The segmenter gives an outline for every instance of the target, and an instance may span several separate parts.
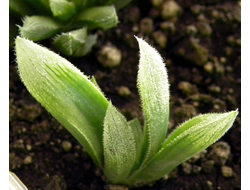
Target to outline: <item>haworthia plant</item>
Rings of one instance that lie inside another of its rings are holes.
[[[200,115],[188,120],[175,129],[172,133],[167,136],[169,117],[169,86],[167,73],[163,60],[157,51],[141,38],[136,38],[139,44],[140,54],[138,77],[138,86],[141,99],[143,112],[145,120],[142,128],[138,119],[128,121],[111,102],[103,95],[94,78],[90,79],[82,73],[70,63],[63,58],[49,50],[21,37],[16,37],[16,53],[19,73],[23,82],[31,94],[76,138],[89,154],[99,168],[101,168],[110,183],[119,184],[130,186],[140,186],[154,182],[170,172],[181,163],[205,149],[223,136],[227,130],[231,127],[238,113],[238,110],[222,113],[212,113]]]
[[[10,14],[10,29],[11,27],[10,36],[10,41],[13,39],[17,32],[15,30],[19,29],[19,32],[22,37],[29,39],[35,42],[50,38],[52,39],[52,43],[57,50],[68,56],[80,57],[85,55],[91,51],[92,47],[96,44],[97,38],[97,34],[87,34],[100,29],[106,30],[117,26],[118,20],[117,11],[125,6],[133,0],[57,0],[10,0],[9,4]],[[20,17],[23,22],[22,27],[19,23]],[[13,46],[11,42],[9,47]],[[18,28],[15,26],[18,25]]]

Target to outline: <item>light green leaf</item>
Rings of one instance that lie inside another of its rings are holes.
[[[23,22],[23,27],[19,26],[20,33],[22,37],[27,38],[33,41],[38,41],[49,38],[53,36],[59,32],[62,28],[63,26],[55,20],[52,18],[44,16],[26,16]]]
[[[143,163],[147,161],[159,150],[166,137],[168,128],[169,112],[169,86],[167,72],[163,60],[157,51],[152,47],[148,43],[141,39],[136,37],[138,41],[140,50],[140,56],[138,76],[137,82],[138,82],[139,93],[141,98],[143,111],[145,119],[144,141],[143,148],[143,154],[145,157]]]
[[[136,119],[138,118],[134,119],[128,122],[128,123],[131,127],[132,131],[133,132],[136,144],[136,162],[134,166],[134,169],[138,169],[137,168],[140,164],[140,159],[142,146],[143,140],[143,133],[142,128],[138,119]]]
[[[94,84],[74,66],[70,62],[51,51],[32,42],[23,38],[17,37],[16,40],[16,53],[19,73],[22,80],[25,85],[34,98],[44,106],[47,110],[49,112],[76,138],[89,154],[97,165],[97,166],[102,167],[103,161],[103,148],[102,141],[103,123],[106,112],[108,106],[108,102],[104,96]]]
[[[83,29],[79,29],[65,33],[62,34],[55,37],[53,44],[56,48],[64,54],[69,56],[73,56],[78,57],[83,56],[90,52],[94,44],[96,44],[97,36],[95,35],[87,35],[87,28],[81,28]]]
[[[94,7],[86,9],[79,13],[79,14],[75,20],[75,22],[79,22],[80,23],[85,24],[90,27],[97,28],[108,29],[116,26],[118,22],[118,19],[115,8],[112,6],[102,6],[98,7]]]
[[[76,11],[75,6],[73,2],[70,2],[66,0],[50,0],[50,7],[52,12],[54,16],[55,17],[62,21],[67,21],[73,17],[76,13]]]
[[[97,82],[94,76],[93,75],[90,79],[90,80],[96,87],[97,89],[98,87],[99,91],[101,91],[102,93],[102,91]]]
[[[110,103],[109,107],[108,107],[104,122],[103,140],[104,152],[104,172],[106,177],[113,183],[121,183],[126,179],[135,163],[136,155],[136,145],[134,135],[130,125],[128,123],[123,115]]]
[[[156,180],[162,177],[167,174],[176,167],[188,159],[202,151],[222,137],[228,130],[232,125],[238,113],[238,110],[225,113],[218,113],[199,115],[187,121],[181,125],[169,136],[159,152],[156,155],[145,167],[138,172],[136,177],[133,178],[137,180],[137,183],[145,184]]]

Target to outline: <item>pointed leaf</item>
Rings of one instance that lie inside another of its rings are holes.
[[[94,44],[96,43],[97,37],[96,35],[87,35],[87,28],[83,28],[81,29],[80,29],[64,33],[55,37],[53,44],[56,48],[64,54],[70,56],[78,57],[83,56],[90,52]]]
[[[66,60],[53,52],[30,41],[19,37],[16,38],[16,53],[19,73],[22,80],[25,85],[34,98],[39,102],[75,137],[90,155],[98,167],[102,167],[103,161],[103,148],[102,141],[103,123],[108,105],[108,101],[106,99],[96,86],[74,66]]]
[[[121,183],[126,179],[130,172],[135,162],[136,156],[136,146],[133,132],[130,125],[128,123],[125,118],[121,113],[117,111],[115,107],[110,103],[109,107],[108,107],[104,122],[103,142],[104,148],[104,159],[105,163],[104,170],[105,176],[113,183]]]
[[[97,82],[94,76],[93,75],[90,79],[90,80],[92,83],[93,84],[97,87],[95,88],[98,88],[100,92],[101,91],[102,93],[102,91]]]
[[[165,139],[167,134],[169,115],[169,86],[167,72],[163,60],[157,51],[152,47],[148,43],[141,39],[136,37],[138,41],[140,49],[140,56],[138,76],[138,83],[139,93],[141,98],[143,111],[145,119],[144,143],[143,145],[145,158],[144,159],[144,163],[156,153],[160,148]]]
[[[238,110],[219,114],[217,113],[200,115],[193,118],[184,123],[173,132],[167,139],[162,148],[150,162],[150,163],[145,166],[144,169],[140,170],[134,178],[135,179],[142,184],[152,182],[162,177],[167,174],[176,167],[191,157],[194,156],[205,149],[212,144],[222,137],[225,133],[232,125],[238,113]]]
[[[19,26],[20,33],[22,37],[27,38],[33,41],[38,41],[46,39],[51,37],[58,33],[62,28],[62,25],[55,20],[49,17],[43,16],[29,16],[31,17],[26,16],[23,22],[23,27]]]
[[[50,0],[50,7],[52,12],[54,16],[55,17],[62,21],[66,21],[72,18],[76,13],[76,11],[75,6],[73,2],[70,2],[66,0]]]
[[[81,23],[86,24],[86,25],[91,27],[96,28],[108,29],[116,26],[118,22],[118,19],[115,8],[112,6],[101,6],[99,7],[94,7],[86,9],[81,12],[80,12],[75,21]]]

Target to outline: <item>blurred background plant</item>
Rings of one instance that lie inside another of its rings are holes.
[[[125,6],[133,0],[9,0],[9,7],[10,16],[9,23],[9,48],[13,47],[15,37],[19,35],[35,42],[50,39],[53,46],[59,51],[65,55],[69,56],[80,57],[85,55],[91,51],[92,47],[96,44],[97,38],[96,30],[101,29],[106,30],[117,26],[118,22],[117,11]]]

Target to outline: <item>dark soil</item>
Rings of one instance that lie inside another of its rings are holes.
[[[189,0],[175,0],[181,6],[181,12],[170,19],[164,18],[160,15],[161,6],[157,7],[152,5],[152,1],[148,0],[142,1],[134,0],[131,4],[120,11],[119,16],[120,23],[116,28],[105,31],[99,31],[99,38],[98,43],[90,54],[82,58],[66,58],[87,75],[94,75],[106,96],[130,119],[136,117],[142,119],[139,97],[136,86],[137,68],[139,59],[137,42],[132,35],[141,36],[159,51],[166,61],[171,87],[171,103],[170,128],[172,129],[189,118],[200,113],[229,111],[238,108],[240,114],[241,98],[241,41],[240,1],[228,0],[207,0],[203,1]],[[9,169],[15,173],[26,185],[29,190],[64,190],[107,189],[111,188],[100,171],[96,167],[84,150],[72,136],[29,94],[19,78],[17,73],[14,53],[11,49],[10,54],[9,104],[10,108],[9,155]],[[134,189],[189,190],[211,190],[215,189],[230,190],[236,190],[241,189],[241,126],[239,114],[232,128],[216,143],[205,151],[181,165],[164,178],[149,186]],[[122,61],[120,65],[114,68],[105,68],[97,59],[100,49],[108,43],[112,44],[122,51]],[[131,95],[123,96],[118,93],[121,86],[127,87],[130,91]],[[50,48],[48,40],[41,43]]]

